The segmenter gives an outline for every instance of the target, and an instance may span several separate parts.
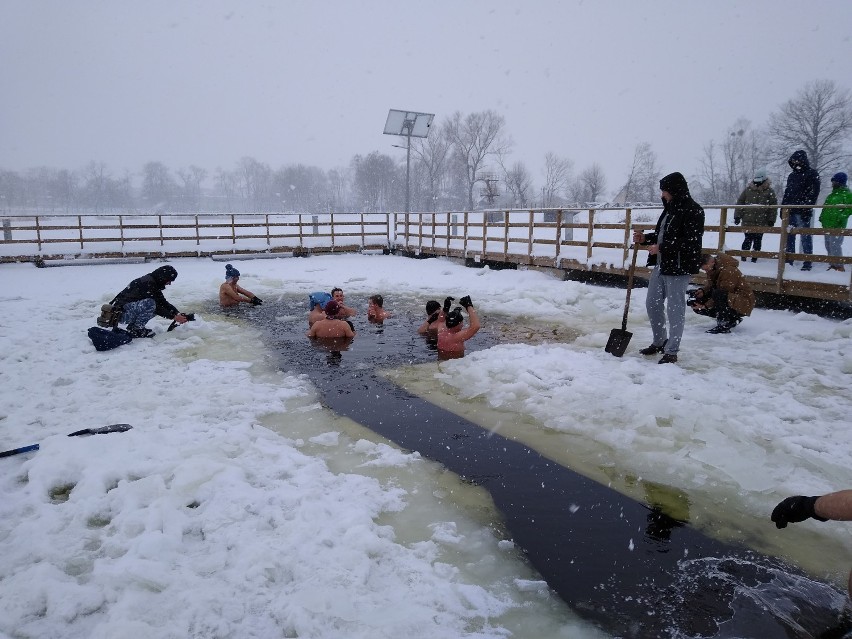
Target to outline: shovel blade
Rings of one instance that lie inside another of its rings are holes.
[[[621,357],[625,352],[632,336],[631,332],[621,329],[612,329],[604,351],[606,351],[617,357]]]

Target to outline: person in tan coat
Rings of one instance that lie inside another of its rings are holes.
[[[715,257],[710,254],[702,255],[700,268],[707,274],[707,285],[695,292],[695,300],[690,304],[696,313],[717,318],[717,325],[705,332],[713,334],[728,333],[741,322],[744,316],[750,315],[754,307],[755,299],[754,292],[739,269],[737,259],[720,252]]]

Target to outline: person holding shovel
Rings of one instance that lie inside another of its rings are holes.
[[[647,264],[652,269],[646,300],[646,308],[652,329],[653,339],[652,344],[640,351],[644,356],[664,353],[658,364],[676,363],[685,322],[686,302],[686,291],[691,275],[699,272],[704,226],[704,210],[691,197],[686,180],[680,172],[674,172],[660,179],[661,196],[664,207],[653,232],[645,233],[639,230],[634,231],[633,239],[635,243],[648,246],[649,258]]]

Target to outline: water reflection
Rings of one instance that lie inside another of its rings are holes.
[[[343,337],[339,338],[313,338],[308,340],[315,350],[326,354],[326,364],[333,367],[338,366],[342,363],[342,352],[349,350],[354,338],[348,337]]]

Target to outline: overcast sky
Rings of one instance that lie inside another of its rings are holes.
[[[392,147],[399,139],[381,133],[389,108],[435,113],[439,123],[456,111],[466,114],[491,108],[506,118],[507,131],[515,142],[512,160],[525,161],[540,186],[544,154],[550,151],[574,161],[577,172],[597,161],[605,170],[610,191],[625,178],[637,142],[651,142],[663,171],[696,172],[704,143],[720,137],[741,116],[763,126],[769,114],[813,79],[834,79],[842,89],[852,85],[852,0],[709,0],[705,1],[619,0],[443,0],[414,2],[378,0],[275,1],[223,0],[119,2],[112,0],[0,0],[0,168],[16,170],[37,166],[79,169],[92,160],[106,163],[115,175],[139,172],[146,161],[159,160],[174,170],[194,164],[208,169],[233,168],[240,157],[251,156],[275,168],[299,162],[328,169],[348,164],[354,154],[379,151],[404,160],[404,151]]]

